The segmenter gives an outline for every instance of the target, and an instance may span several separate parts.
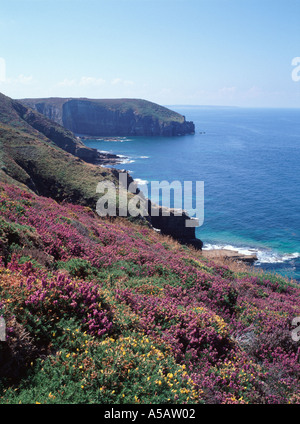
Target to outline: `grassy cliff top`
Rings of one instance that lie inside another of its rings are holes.
[[[58,108],[62,108],[63,104],[69,101],[78,101],[94,103],[106,109],[113,111],[119,111],[125,113],[132,109],[134,113],[143,117],[150,116],[164,122],[174,122],[183,123],[185,119],[182,115],[167,108],[146,100],[140,99],[123,98],[117,99],[99,99],[77,98],[36,98],[34,99],[22,99],[20,101],[28,105],[33,105],[40,103],[44,103]]]

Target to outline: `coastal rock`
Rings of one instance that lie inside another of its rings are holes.
[[[197,249],[201,250],[203,246],[203,242],[199,239],[196,238],[195,228],[197,227],[197,221],[194,226],[186,225],[188,221],[195,220],[189,216],[186,211],[179,209],[169,208],[155,204],[145,197],[142,191],[141,192],[131,175],[127,173],[127,185],[124,189],[128,190],[130,185],[135,184],[136,190],[133,194],[139,196],[140,207],[141,211],[140,216],[136,217],[135,220],[143,222],[162,234],[170,236],[182,244],[190,245]],[[124,170],[112,169],[111,171],[116,179],[119,179],[119,174],[127,171]]]
[[[188,221],[193,220],[184,210],[173,209],[158,205],[155,204],[148,199],[148,209],[149,217],[148,219],[151,225],[156,231],[160,231],[161,234],[170,236],[182,244],[190,245],[197,249],[202,250],[203,244],[201,240],[196,238],[195,230],[196,226],[190,227],[186,225]]]
[[[186,221],[191,220],[188,214],[184,211],[180,211],[159,206],[152,203],[151,205],[152,211],[156,209],[156,214],[151,213],[150,220],[153,227],[160,230],[162,234],[171,236],[178,241],[183,244],[189,244],[194,246],[195,248],[202,249],[203,244],[201,240],[197,239],[195,233],[195,227],[190,227],[186,226]]]
[[[193,246],[196,250],[202,250],[203,244],[201,240],[196,238],[195,231],[195,227],[186,227],[186,221],[191,219],[188,215],[184,213],[181,217],[173,214],[175,213],[171,210],[169,216],[165,217],[166,216],[152,217],[150,219],[151,223],[156,230],[160,230],[161,234],[170,236],[182,244],[187,245]]]
[[[203,250],[203,256],[204,256],[211,259],[217,259],[232,260],[237,262],[241,262],[249,264],[254,264],[258,259],[256,255],[254,254],[248,255],[242,254],[237,251],[230,250],[226,249],[213,249],[211,250]]]
[[[63,126],[77,135],[94,137],[105,136],[175,136],[187,134],[194,134],[195,127],[193,122],[186,121],[184,116],[169,109],[145,100],[135,99],[74,99],[50,98],[48,99],[25,99],[19,100],[24,104],[41,113],[50,119]]]

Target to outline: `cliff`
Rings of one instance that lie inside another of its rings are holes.
[[[102,153],[101,154],[95,149],[86,147],[83,142],[70,131],[50,119],[18,101],[12,100],[11,103],[12,110],[24,121],[32,128],[36,130],[39,134],[44,136],[49,140],[50,140],[56,145],[69,153],[78,157],[87,162],[94,163],[100,163],[104,164],[108,163],[114,163],[118,162],[118,157],[115,155],[106,155]]]
[[[195,128],[194,123],[185,120],[185,117],[169,109],[145,100],[135,99],[74,99],[51,98],[47,99],[25,99],[19,100],[24,104],[41,113],[50,119],[79,135],[90,136],[174,136],[195,133]]]
[[[99,196],[96,192],[97,184],[101,181],[113,181],[117,188],[119,184],[119,170],[87,163],[91,162],[103,164],[118,159],[113,155],[99,154],[96,150],[85,147],[79,139],[66,129],[25,105],[9,98],[0,93],[0,181],[28,187],[37,194],[52,198],[58,201],[66,201],[91,207],[94,211]],[[163,233],[170,235],[179,240],[183,239],[187,242],[194,240],[194,234],[190,237],[190,232],[185,226],[185,220],[190,218],[180,219],[171,213],[168,221],[165,216],[155,220],[155,224],[148,221],[151,226],[161,229]],[[128,185],[133,181],[132,177],[128,175]]]
[[[177,240],[182,244],[190,245],[197,249],[202,250],[203,244],[201,240],[196,238],[195,227],[186,227],[186,221],[191,219],[188,214],[184,211],[181,212],[181,214],[176,214],[176,209],[171,209],[153,204],[149,200],[148,210],[153,209],[158,209],[158,213],[156,215],[152,214],[150,220],[153,227],[160,230],[161,234],[170,236]]]
[[[14,100],[0,93],[0,180],[20,185],[24,185],[38,194],[53,198],[59,201],[67,201],[90,206],[94,205],[98,198],[95,189],[100,180],[109,179],[118,183],[113,170],[90,164],[86,162],[99,162],[103,156],[103,161],[112,159],[100,154],[94,149],[87,148],[74,134],[35,111]]]

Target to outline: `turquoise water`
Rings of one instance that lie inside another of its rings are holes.
[[[124,156],[124,162],[117,167],[128,170],[134,178],[138,180],[141,188],[152,181],[204,181],[204,224],[197,229],[197,237],[203,240],[205,249],[225,247],[251,253],[256,252],[259,259],[256,266],[277,272],[300,281],[300,198],[299,194],[300,180],[300,109],[259,109],[200,107],[185,107],[173,106],[172,109],[186,116],[186,119],[194,121],[196,128],[196,135],[167,138],[163,137],[132,137],[92,140],[84,140],[85,144],[103,151],[113,152]]]

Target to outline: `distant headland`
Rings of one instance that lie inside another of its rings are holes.
[[[96,190],[98,183],[102,181],[110,181],[121,190],[125,190],[126,198],[130,199],[132,194],[127,187],[119,187],[119,174],[123,171],[113,168],[109,168],[105,165],[118,163],[120,157],[116,155],[107,153],[101,153],[84,145],[80,138],[75,137],[73,133],[42,114],[20,102],[12,99],[0,93],[0,182],[20,186],[38,195],[48,197],[60,202],[67,202],[87,206],[94,209],[99,197]],[[195,237],[195,227],[186,227],[185,222],[191,218],[184,213],[178,216],[173,209],[169,210],[170,216],[166,217],[163,213],[164,208],[157,206],[157,215],[153,218],[153,222],[143,217],[137,217],[136,220],[141,220],[145,226],[152,226],[164,234],[172,237],[184,244],[189,244],[201,250],[203,242]],[[128,185],[135,181],[128,173]],[[150,209],[156,206],[149,201],[146,206]],[[0,238],[0,255],[1,251],[1,236]]]
[[[92,137],[103,136],[176,136],[190,134],[194,134],[195,130],[194,122],[186,121],[184,116],[167,108],[152,102],[140,99],[98,99],[76,98],[42,98],[40,99],[21,99],[20,102],[44,115],[48,118],[63,126],[67,129],[80,136],[88,136]]]

